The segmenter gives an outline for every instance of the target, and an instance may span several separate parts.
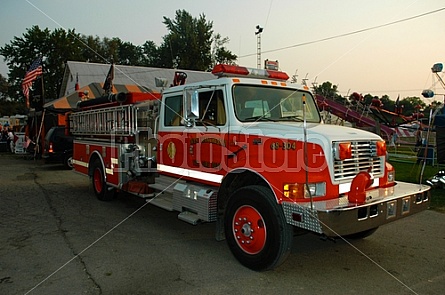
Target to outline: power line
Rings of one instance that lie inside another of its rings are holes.
[[[276,49],[268,50],[262,52],[264,53],[269,53],[288,49],[303,46],[322,42],[330,40],[348,36],[368,31],[384,27],[411,20],[439,12],[445,10],[445,7],[439,9],[428,12],[411,17],[391,22],[384,24],[371,27],[350,32],[329,37],[297,44],[289,46]],[[251,56],[255,55],[254,53],[241,56],[237,58],[242,58]]]

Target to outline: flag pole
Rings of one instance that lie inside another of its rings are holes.
[[[41,107],[43,111],[42,116],[42,120],[39,134],[42,148],[44,147],[44,139],[46,135],[46,129],[44,123],[45,117],[45,113],[46,109],[44,109],[45,101],[45,97],[44,80],[43,69],[43,65],[42,65],[41,84]],[[39,152],[41,152],[44,150],[40,151],[39,149]]]
[[[45,94],[43,72],[43,64],[42,66],[41,83],[41,97],[42,109],[45,104]]]

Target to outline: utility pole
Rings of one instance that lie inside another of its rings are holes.
[[[257,24],[255,34],[257,37],[257,68],[260,69],[261,67],[261,33],[263,32],[263,28],[258,25]]]

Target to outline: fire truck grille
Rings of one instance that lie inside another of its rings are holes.
[[[371,167],[370,173],[376,178],[384,176],[384,157],[378,157],[376,151],[376,141],[355,141],[351,142],[352,146],[352,158],[344,160],[336,160],[334,155],[333,157],[334,161],[334,180],[340,182],[350,180],[355,177],[358,172],[363,171],[368,171]],[[334,151],[334,147],[332,150]]]

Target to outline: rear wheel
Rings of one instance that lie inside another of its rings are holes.
[[[72,154],[69,154],[65,155],[64,159],[63,164],[66,169],[73,169],[73,158]]]
[[[277,204],[271,191],[263,186],[254,185],[241,188],[235,191],[229,200],[225,214],[225,234],[230,250],[240,263],[251,269],[259,271],[271,269],[281,264],[286,258],[290,252],[293,235],[292,227],[286,223],[285,217],[281,207]]]
[[[104,170],[100,161],[96,159],[93,163],[92,168],[92,174],[91,176],[93,189],[95,194],[99,200],[106,201],[112,200],[114,196],[114,189],[110,190],[108,185],[106,183],[105,177]]]

